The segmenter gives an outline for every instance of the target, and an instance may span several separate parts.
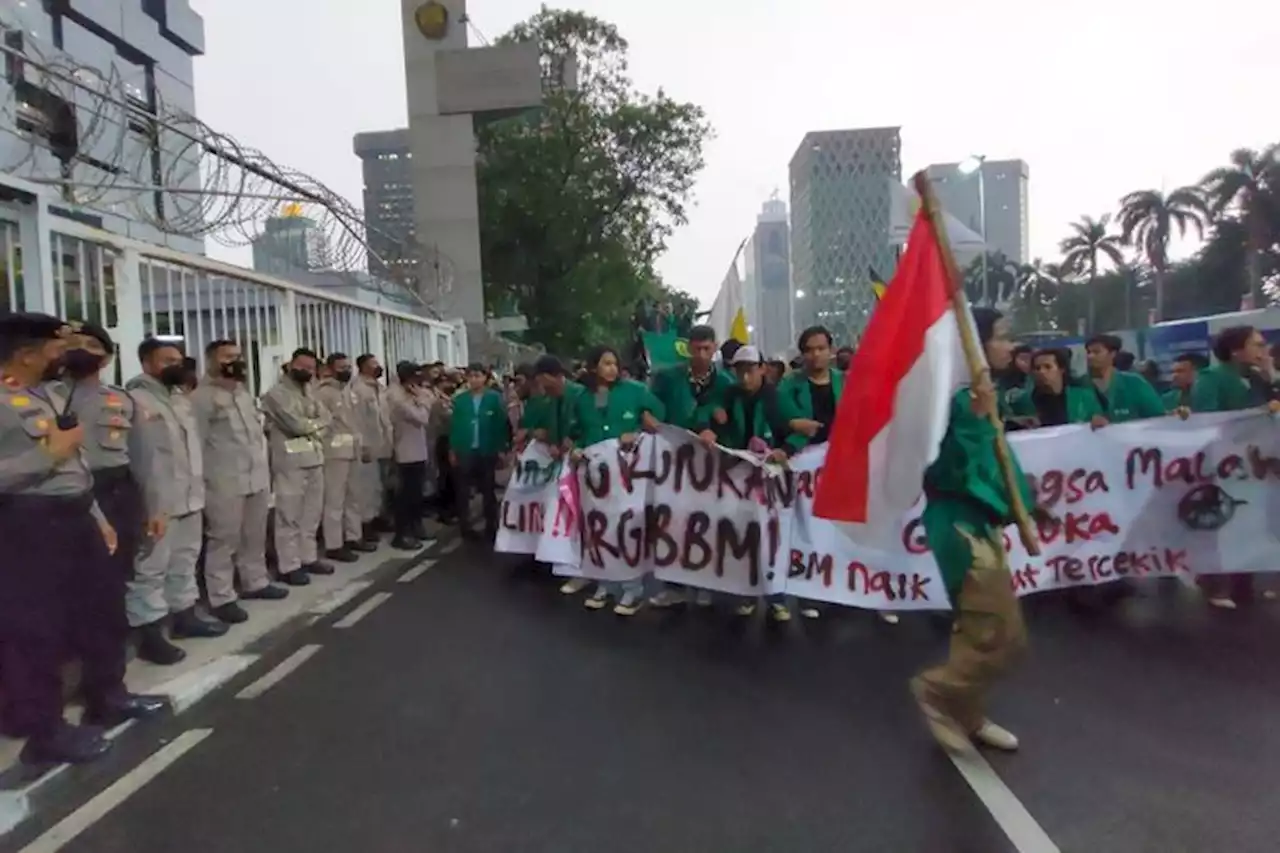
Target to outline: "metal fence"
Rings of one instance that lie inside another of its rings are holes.
[[[323,356],[340,351],[352,357],[371,352],[389,366],[403,360],[461,365],[467,362],[466,326],[369,304],[205,258],[135,241],[50,213],[39,198],[22,204],[0,203],[0,310],[42,310],[71,320],[94,322],[106,328],[118,344],[117,381],[138,373],[137,344],[147,336],[180,337],[187,352],[203,364],[203,349],[214,340],[233,340],[242,347],[249,362],[252,387],[257,394],[269,387],[295,348],[308,347]]]

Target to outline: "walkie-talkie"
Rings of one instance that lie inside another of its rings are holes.
[[[72,402],[78,383],[73,382],[70,386],[69,392],[62,412],[56,415],[55,420],[55,424],[60,431],[68,431],[74,429],[79,426],[79,420],[77,415],[71,408]]]

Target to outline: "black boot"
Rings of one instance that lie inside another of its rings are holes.
[[[117,696],[98,702],[91,702],[87,704],[83,720],[86,724],[110,729],[120,725],[129,720],[139,720],[156,716],[170,707],[167,697],[133,694],[122,692]]]
[[[171,633],[174,638],[211,638],[226,635],[228,628],[224,623],[205,620],[199,614],[194,606],[173,615]]]
[[[328,559],[342,563],[353,563],[359,560],[358,554],[346,547],[342,547],[344,548],[328,550],[325,555]],[[307,568],[309,572],[312,570]]]
[[[324,576],[333,575],[336,570],[332,564],[318,560],[314,562],[302,565],[300,570],[309,575],[317,575]],[[359,559],[355,555],[351,555],[354,560]]]
[[[363,531],[362,540],[366,543],[376,545],[380,544],[381,538],[380,534],[374,523],[368,523],[363,526]]]
[[[378,542],[358,541],[351,541],[346,543],[346,549],[353,552],[362,553],[372,553],[378,551]]]
[[[397,550],[410,551],[419,551],[422,547],[422,542],[407,535],[398,535],[392,541],[391,546]]]
[[[169,641],[165,635],[163,620],[144,625],[137,628],[138,644],[138,657],[143,660],[156,665],[169,666],[179,663],[186,658],[186,652]]]
[[[52,764],[84,764],[100,757],[111,749],[111,742],[105,738],[100,730],[91,727],[75,726],[61,722],[56,730],[47,736],[29,738],[20,755],[21,762],[29,766]]]

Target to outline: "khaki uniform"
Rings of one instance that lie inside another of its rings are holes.
[[[375,379],[361,376],[352,384],[356,399],[355,415],[361,441],[362,453],[357,465],[356,488],[361,523],[371,522],[382,514],[387,487],[384,473],[392,458],[392,429],[387,401],[387,389]]]
[[[158,422],[160,434],[156,446],[153,469],[160,495],[158,509],[167,519],[166,532],[160,540],[145,544],[136,557],[134,575],[129,584],[126,602],[131,628],[154,623],[195,606],[199,596],[196,570],[202,546],[205,496],[202,442],[190,399],[167,387],[156,378],[145,374],[132,379],[126,386],[140,410],[145,411],[148,422]]]
[[[361,432],[357,417],[357,399],[353,385],[330,378],[320,382],[315,391],[316,400],[326,409],[331,420],[324,442],[324,495],[322,529],[326,549],[342,549],[347,542],[360,542],[363,537],[363,523],[356,479],[362,452]]]
[[[309,386],[301,386],[289,377],[282,377],[279,382],[262,397],[262,408],[267,421],[267,432],[275,499],[275,540],[278,570],[283,575],[318,562],[317,536],[324,509],[324,445],[331,419],[327,411],[316,399]]]
[[[237,600],[233,582],[238,571],[242,590],[251,593],[267,587],[270,581],[266,565],[266,533],[270,507],[269,474],[261,421],[253,396],[242,383],[229,387],[216,380],[205,379],[190,396],[191,410],[201,440],[205,489],[205,516],[206,528],[205,579],[210,606],[216,608]]]

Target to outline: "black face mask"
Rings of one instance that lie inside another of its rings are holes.
[[[303,369],[295,368],[289,370],[289,375],[292,380],[301,385],[305,385],[311,381],[313,377],[312,371]]]
[[[343,371],[339,371],[334,374],[334,378],[341,383],[345,384],[350,382],[353,375],[351,370],[345,370]]]
[[[373,377],[376,379],[381,379],[384,375],[384,369],[381,367],[376,367],[373,372]]]
[[[64,358],[66,372],[72,379],[79,380],[95,375],[101,370],[104,362],[103,357],[82,349],[68,350]]]
[[[172,365],[162,368],[157,378],[164,385],[169,388],[173,388],[183,385],[186,374],[182,365]]]
[[[247,363],[241,359],[221,365],[221,375],[226,378],[239,381],[243,381],[247,375]]]
[[[66,360],[64,356],[51,360],[48,364],[42,374],[42,381],[49,382],[60,380],[66,370]]]

